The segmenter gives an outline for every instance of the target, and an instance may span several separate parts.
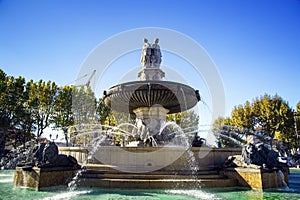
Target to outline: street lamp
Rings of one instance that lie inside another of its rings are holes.
[[[52,134],[48,135],[50,136],[50,140],[51,140],[51,138],[53,141],[53,143],[55,139],[53,137],[53,139],[52,138]],[[58,133],[56,136],[56,141],[58,138]]]
[[[300,116],[299,113],[298,115],[296,111],[294,111],[293,115],[294,113],[294,123],[296,135],[297,140],[296,138],[296,146],[298,149],[298,146],[299,142],[298,144],[299,140],[298,130],[296,116]]]

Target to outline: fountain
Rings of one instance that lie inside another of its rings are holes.
[[[48,193],[29,190],[21,193],[20,189],[2,188],[3,196],[11,199],[24,198],[24,193],[29,198],[64,199],[79,196],[83,198],[106,199],[136,197],[151,199],[177,198],[218,199],[221,193],[226,198],[262,198],[266,195],[272,198],[281,197],[298,198],[299,187],[294,190],[285,190],[273,193],[267,193],[257,190],[248,190],[244,188],[226,190],[224,187],[239,186],[263,189],[273,187],[286,187],[288,183],[286,171],[269,169],[263,169],[265,166],[255,166],[251,164],[254,160],[249,160],[249,167],[242,159],[242,155],[234,156],[242,153],[242,148],[214,148],[204,145],[206,140],[194,134],[199,132],[198,127],[190,127],[183,129],[173,122],[166,122],[166,114],[179,112],[187,110],[195,106],[200,99],[199,92],[186,85],[162,80],[165,74],[160,68],[161,53],[158,49],[158,39],[152,47],[146,39],[142,56],[142,70],[138,73],[139,81],[123,83],[112,87],[104,93],[104,102],[115,110],[136,115],[136,124],[124,123],[114,127],[98,124],[80,124],[81,127],[85,126],[90,127],[88,131],[84,130],[80,131],[78,137],[97,136],[86,142],[80,147],[62,147],[58,149],[54,143],[42,144],[29,154],[35,154],[34,162],[20,163],[15,171],[14,180],[14,186],[21,187],[27,187],[39,190],[45,187],[61,185],[68,185],[69,189],[63,188],[59,189],[53,188],[47,189]],[[133,140],[119,147],[112,144],[111,139],[111,134],[118,134]],[[232,156],[232,161],[236,166],[223,169],[223,165],[228,156]],[[11,175],[0,174],[2,178],[0,183],[12,182]],[[222,187],[224,190],[212,189],[204,191],[198,187]],[[114,190],[114,188],[131,189],[147,189],[134,191],[122,190]],[[294,178],[294,185],[299,184],[297,173]],[[173,141],[179,138],[181,145],[175,145]],[[131,126],[131,132],[124,130],[125,126]],[[80,169],[73,157],[75,157],[82,166]],[[257,155],[243,154],[245,158],[248,156],[252,157]],[[243,146],[240,142],[232,139],[239,146]],[[229,139],[226,135],[221,132],[220,136]],[[79,187],[85,187],[85,190],[77,189]],[[168,189],[166,190],[150,190],[152,189]],[[194,135],[191,141],[190,135]],[[65,156],[59,155],[64,152]]]
[[[39,165],[36,172],[32,166],[16,168],[14,186],[24,186],[39,189],[41,185],[45,187],[56,185],[67,184],[66,179],[71,180],[69,184],[71,192],[78,187],[120,188],[141,189],[159,189],[213,187],[228,187],[243,185],[239,176],[228,169],[223,170],[223,164],[228,157],[241,153],[241,148],[215,148],[204,145],[206,140],[197,135],[198,127],[189,127],[183,130],[177,123],[165,121],[168,114],[183,112],[193,108],[201,99],[198,91],[187,85],[181,83],[162,80],[166,75],[160,67],[162,56],[158,42],[156,38],[154,44],[150,44],[145,38],[141,58],[142,69],[138,73],[139,81],[126,82],[112,87],[103,93],[103,100],[107,106],[116,111],[135,115],[136,119],[135,124],[124,123],[114,127],[98,124],[80,124],[81,127],[90,127],[89,131],[85,131],[75,137],[82,137],[94,135],[98,136],[88,142],[83,142],[84,146],[78,147],[59,147],[59,152],[68,155],[69,163],[77,163],[71,158],[75,157],[82,166],[79,170],[77,165],[76,172],[66,173],[68,165],[62,166],[57,170],[51,170],[61,163],[57,152],[44,155],[43,158],[48,158],[48,165]],[[122,137],[122,144],[118,147],[111,141],[115,134]],[[50,178],[57,175],[65,177],[61,182]],[[30,184],[32,181],[36,183],[45,178],[49,184],[34,184]],[[131,126],[131,131],[122,130],[122,126]],[[285,175],[280,171],[277,176],[283,180]],[[246,167],[247,176],[254,175]],[[48,173],[37,173],[41,169]]]
[[[60,149],[62,153],[74,155],[83,162],[79,157],[90,158],[90,162],[86,164],[86,168],[78,178],[77,185],[86,187],[117,188],[147,189],[217,187],[235,186],[237,181],[225,177],[220,170],[225,159],[230,155],[238,154],[242,149],[231,149],[221,150],[205,146],[205,141],[196,134],[199,127],[189,127],[184,131],[177,123],[165,121],[167,114],[182,112],[193,108],[200,100],[199,92],[188,85],[164,80],[165,74],[160,67],[162,54],[156,38],[154,44],[150,44],[145,38],[141,58],[142,69],[138,73],[138,81],[127,82],[113,86],[103,93],[103,100],[107,106],[118,112],[135,115],[135,124],[130,124],[133,128],[131,132],[123,131],[121,127],[129,124],[124,123],[117,127],[110,127],[102,125],[95,125],[91,130],[97,129],[101,136],[94,141],[103,141],[103,143],[84,148],[73,148],[68,147]],[[121,147],[113,145],[107,140],[111,135],[122,133],[124,138]]]

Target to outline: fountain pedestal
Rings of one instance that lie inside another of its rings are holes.
[[[47,187],[63,185],[67,185],[68,183],[76,173],[78,169],[78,167],[58,167],[42,168],[34,167],[30,169],[24,169],[21,167],[17,167],[14,173],[14,187],[22,187],[29,188],[37,190]]]
[[[274,188],[287,187],[288,179],[288,172],[287,170],[283,171],[276,169],[269,170],[263,169],[245,168],[241,167],[237,167],[235,168],[228,168],[224,170],[224,174],[228,177],[237,180],[239,186],[249,187],[253,189],[263,189]]]
[[[139,80],[162,80],[165,76],[165,71],[164,73],[161,69],[157,68],[143,68],[138,74]]]

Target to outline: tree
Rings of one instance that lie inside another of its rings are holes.
[[[25,99],[24,90],[25,79],[22,77],[15,78],[12,76],[7,76],[1,69],[0,72],[0,126],[2,129],[0,140],[0,148],[1,150],[0,155],[3,151],[7,142],[15,146],[22,143],[26,141],[26,133],[20,131],[21,118],[22,118],[24,111],[24,103]]]
[[[225,117],[218,117],[214,122],[212,128],[213,129],[219,129],[223,127],[225,125],[226,125],[230,126],[231,122],[231,119],[229,117],[223,118]]]
[[[216,119],[213,124],[212,129],[213,132],[216,137],[217,141],[216,142],[218,147],[223,147],[221,148],[228,147],[240,147],[244,142],[244,130],[241,128],[234,126],[230,125],[232,124],[232,119],[228,118],[230,117],[222,118],[224,117],[220,117]]]
[[[172,121],[179,125],[182,129],[193,128],[197,130],[198,128],[199,121],[199,117],[197,113],[196,114],[193,110],[189,110],[187,111],[181,112],[173,114],[168,114],[167,117],[167,121]]]
[[[26,84],[24,93],[22,94],[24,95],[23,108],[22,112],[20,112],[19,127],[19,128],[26,136],[26,138],[24,138],[24,142],[27,141],[31,140],[33,138],[33,134],[32,133],[36,130],[35,123],[35,122],[32,116],[33,106],[30,101],[28,92],[27,88],[27,84]]]
[[[293,130],[293,112],[286,101],[284,101],[279,95],[271,96],[267,94],[263,96],[258,97],[251,103],[247,101],[244,105],[235,106],[232,112],[230,120],[230,125],[238,127],[242,130],[246,128],[250,131],[254,131],[259,128],[263,130],[265,135],[283,142],[287,143],[291,147],[295,147],[295,138],[293,135],[294,131]]]
[[[23,118],[25,114],[25,104],[27,97],[25,91],[25,80],[23,77],[13,78],[15,77],[10,77],[7,90],[9,91],[8,93],[10,94],[8,100],[7,98],[7,103],[12,105],[11,106],[12,120],[11,119],[10,129],[12,129],[11,133],[12,133],[10,141],[14,143],[12,143],[15,148],[19,145],[23,144],[27,141],[31,139],[31,135],[30,132],[25,132],[27,131],[23,129],[22,123],[23,125]]]
[[[72,137],[77,143],[78,139],[77,135],[80,131],[81,133],[86,132],[96,132],[95,127],[94,125],[97,123],[97,119],[96,110],[97,102],[94,94],[90,87],[80,86],[82,87],[75,87],[73,88],[72,99],[72,109],[74,124]],[[85,137],[82,141],[87,141],[91,139],[90,135]]]
[[[231,125],[238,127],[244,129],[242,128],[252,129],[255,123],[255,119],[252,107],[249,101],[245,101],[247,102],[243,105],[235,106],[233,110],[232,109],[231,117],[230,121]]]
[[[255,117],[255,126],[261,126],[266,132],[266,134],[272,138],[276,137],[275,138],[288,143],[293,142],[289,140],[293,126],[293,114],[292,110],[287,103],[280,96],[276,95],[272,97],[266,94],[266,95],[256,98],[253,104],[253,110]]]
[[[8,126],[8,122],[7,117],[8,116],[6,102],[7,104],[6,97],[7,81],[7,77],[5,73],[1,70],[0,71],[0,125],[2,129],[0,137],[0,157],[1,159],[4,153],[5,145],[6,134]]]
[[[58,90],[57,95],[55,98],[53,114],[51,116],[51,123],[54,123],[54,126],[62,130],[65,138],[66,144],[67,147],[68,145],[68,131],[70,126],[74,125],[74,121],[72,109],[72,95],[74,88],[74,86],[63,86],[65,87],[60,87]]]
[[[294,137],[296,141],[295,143],[296,149],[300,148],[300,140],[299,142],[300,134],[300,101],[299,101],[296,106],[296,110],[294,114],[295,114],[294,117],[294,133],[295,131]]]
[[[42,135],[45,128],[49,127],[50,123],[50,118],[53,113],[55,99],[57,90],[57,86],[54,82],[48,81],[47,83],[41,80],[37,81],[39,82],[33,82],[32,80],[27,83],[26,88],[26,89],[28,93],[28,102],[32,110],[31,114],[34,121],[34,123],[37,129],[37,138],[38,138]]]
[[[96,99],[94,94],[90,87],[86,87],[82,86],[79,88],[74,87],[73,91],[72,100],[72,110],[74,117],[74,121],[76,125],[84,124],[88,124],[95,123],[96,121]]]
[[[100,98],[97,103],[97,107],[96,111],[97,117],[101,124],[104,125],[106,120],[107,120],[112,111],[111,112],[111,108],[107,106],[101,98]]]

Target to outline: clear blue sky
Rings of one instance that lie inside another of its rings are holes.
[[[285,99],[293,108],[300,99],[300,0],[214,0],[176,1],[172,0],[156,1],[121,1],[111,0],[107,1],[89,0],[62,0],[34,1],[0,0],[0,66],[8,75],[19,76],[35,80],[41,79],[54,81],[60,85],[70,84],[76,79],[81,65],[90,52],[99,44],[111,36],[130,29],[146,27],[159,27],[173,29],[187,35],[195,40],[205,48],[215,63],[223,80],[226,98],[226,114],[230,113],[234,105],[242,104],[247,100],[251,100],[257,96],[267,93],[273,95],[277,93]]]

